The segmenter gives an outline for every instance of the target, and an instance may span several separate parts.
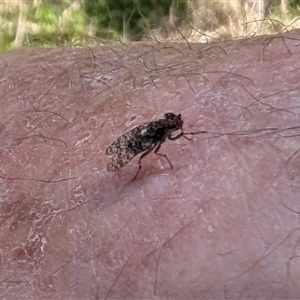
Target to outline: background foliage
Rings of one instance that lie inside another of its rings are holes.
[[[192,0],[44,0],[1,0],[0,5],[0,52],[12,48],[26,46],[49,46],[71,44],[78,45],[96,43],[107,41],[136,41],[146,39],[162,40],[164,39],[181,41],[183,36],[187,39],[194,42],[204,42],[214,39],[224,39],[240,37],[249,37],[269,33],[275,33],[300,27],[300,0],[258,0],[254,1],[244,0],[226,0],[214,1]]]

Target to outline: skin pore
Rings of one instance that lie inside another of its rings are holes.
[[[0,107],[0,221],[1,226],[0,299],[32,298],[37,299],[209,299],[296,298],[300,293],[299,276],[300,226],[299,222],[300,162],[300,82],[300,63],[299,30],[281,35],[226,42],[212,45],[158,43],[130,45],[106,45],[93,48],[25,49],[1,54]],[[104,152],[107,146],[125,132],[143,123],[160,119],[168,112],[180,113],[184,122],[183,132],[208,131],[192,137],[192,142],[182,138],[175,141],[168,140],[162,144],[159,152],[167,155],[173,166],[172,170],[164,158],[151,153],[142,159],[142,168],[137,179],[130,181],[138,169],[138,156],[116,173],[105,170],[109,159]]]

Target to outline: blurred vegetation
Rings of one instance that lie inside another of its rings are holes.
[[[165,39],[180,41],[183,35],[189,40],[196,42],[204,42],[214,39],[234,38],[243,36],[248,37],[262,34],[279,32],[293,28],[287,26],[292,23],[294,28],[300,27],[300,0],[259,0],[255,1],[241,0],[231,0],[219,2],[200,0],[67,0],[22,0],[18,1],[0,0],[0,52],[16,47],[41,46],[81,45],[109,41],[136,41],[144,39],[154,39],[161,40]]]
[[[293,8],[293,9],[297,9],[298,7],[298,11],[299,13],[300,4],[300,0],[291,0],[293,1],[289,1],[289,6]]]
[[[84,2],[84,12],[95,20],[96,30],[96,35],[103,38],[115,38],[116,35],[122,36],[127,39],[136,40],[140,40],[142,36],[146,34],[153,26],[159,26],[162,19],[169,16],[171,7],[174,10],[178,19],[184,17],[187,13],[187,2],[184,0],[163,0],[145,0],[141,1],[135,0],[90,0]]]

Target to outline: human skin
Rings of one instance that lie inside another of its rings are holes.
[[[299,201],[300,181],[300,105],[300,47],[299,30],[278,36],[232,41],[209,45],[148,43],[128,45],[105,45],[92,48],[26,49],[5,53],[0,56],[1,75],[0,84],[0,206],[0,295],[1,299],[216,299],[298,298],[300,293],[299,253],[300,249]],[[162,118],[166,112],[182,113],[184,132],[207,130],[206,134],[194,135],[192,141],[181,139],[163,143],[160,152],[167,155],[173,166],[172,170],[164,158],[151,153],[142,160],[142,168],[137,178],[131,181],[137,170],[138,155],[118,172],[108,172],[105,167],[110,158],[104,153],[107,146],[126,131],[146,122]]]

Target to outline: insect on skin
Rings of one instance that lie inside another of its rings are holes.
[[[161,146],[167,139],[172,140],[176,140],[182,137],[188,140],[193,140],[186,135],[206,133],[206,131],[184,133],[182,129],[183,125],[183,121],[180,114],[176,115],[173,113],[166,113],[162,119],[142,124],[125,133],[108,146],[105,152],[106,155],[113,156],[107,165],[107,171],[116,171],[123,167],[137,155],[140,153],[144,152],[140,157],[138,163],[138,170],[132,180],[136,178],[142,167],[141,160],[154,150],[154,153],[165,158],[169,164],[172,170],[173,167],[167,155],[159,153]],[[172,136],[172,133],[178,130],[181,130],[179,134]]]

